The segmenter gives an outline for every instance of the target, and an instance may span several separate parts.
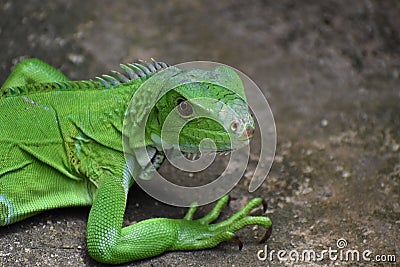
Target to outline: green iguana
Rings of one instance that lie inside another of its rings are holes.
[[[235,240],[241,249],[241,242],[233,233],[247,225],[259,225],[268,229],[263,239],[267,239],[271,232],[271,220],[265,216],[250,216],[250,211],[263,204],[261,198],[254,198],[241,210],[225,221],[212,224],[228,201],[228,196],[222,197],[208,214],[199,219],[192,219],[197,207],[193,205],[183,219],[155,218],[142,221],[126,227],[122,226],[128,191],[137,176],[144,172],[147,167],[140,164],[134,155],[134,173],[127,171],[122,142],[123,121],[130,100],[139,87],[153,75],[169,68],[167,64],[155,61],[121,65],[123,72],[113,71],[111,75],[104,75],[96,80],[71,81],[59,71],[38,59],[25,59],[18,64],[3,85],[0,92],[0,226],[9,225],[46,210],[63,207],[80,206],[91,206],[87,227],[87,245],[89,254],[99,262],[115,264],[153,257],[167,251],[211,248],[224,241]],[[230,124],[230,131],[240,140],[252,138],[254,124],[247,107],[243,86],[236,92],[205,80],[197,83],[187,84],[174,88],[161,97],[150,112],[145,130],[145,148],[156,152],[150,154],[151,159],[147,163],[153,168],[158,168],[163,159],[159,144],[162,124],[170,112],[177,112],[177,117],[185,121],[195,110],[206,109],[217,114],[222,111],[220,106],[198,106],[189,99],[200,96],[218,100],[233,108],[246,107],[244,114],[225,122]],[[196,153],[200,140],[210,138],[215,142],[218,151],[226,151],[230,149],[227,131],[221,125],[206,118],[198,118],[187,123],[180,133],[179,144],[170,144],[180,148],[183,153]],[[218,67],[210,73],[218,79],[232,80],[241,84],[239,77],[227,67]],[[133,151],[140,145],[130,141]],[[134,107],[144,107],[139,103],[133,103]],[[148,98],[155,97],[149,93]],[[189,75],[182,71],[181,75]],[[133,115],[132,120],[138,119]]]

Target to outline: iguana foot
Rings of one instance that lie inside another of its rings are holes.
[[[232,240],[236,242],[241,250],[243,245],[239,238],[234,233],[238,230],[248,225],[260,225],[267,229],[266,233],[261,240],[262,242],[267,240],[271,234],[272,230],[272,222],[268,217],[262,216],[253,216],[249,213],[255,208],[262,205],[265,212],[266,205],[261,198],[252,199],[244,208],[237,212],[229,218],[221,222],[212,224],[210,223],[217,219],[222,209],[227,203],[229,200],[229,196],[224,196],[219,200],[211,211],[202,218],[195,220],[192,219],[194,214],[197,209],[197,206],[192,206],[182,220],[179,220],[180,224],[178,235],[178,239],[172,250],[186,250],[210,248],[215,246],[224,241]]]

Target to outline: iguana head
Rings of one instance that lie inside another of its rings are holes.
[[[149,116],[146,127],[146,139],[159,149],[162,141],[164,148],[178,148],[184,153],[198,154],[201,141],[207,138],[213,142],[205,142],[201,144],[202,151],[214,151],[223,152],[239,148],[247,144],[253,135],[254,129],[254,122],[246,102],[243,84],[237,73],[228,67],[221,66],[209,71],[197,69],[185,70],[172,77],[164,86],[173,86],[156,104]]]

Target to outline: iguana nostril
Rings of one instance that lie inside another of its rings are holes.
[[[255,129],[251,126],[249,124],[246,129],[246,134],[248,138],[251,138],[253,136],[254,132]]]
[[[243,130],[241,130],[240,135],[238,138],[240,140],[248,140],[252,138],[254,133],[255,128],[250,125],[245,125],[245,126],[244,130],[242,127]]]

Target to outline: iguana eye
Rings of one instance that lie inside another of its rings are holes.
[[[188,117],[188,116],[192,115],[193,111],[191,104],[187,101],[183,100],[179,100],[178,103],[178,110],[180,114],[184,117]]]
[[[233,133],[234,131],[234,133],[239,129],[240,123],[237,121],[233,121],[231,124],[231,129]]]

